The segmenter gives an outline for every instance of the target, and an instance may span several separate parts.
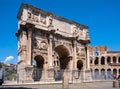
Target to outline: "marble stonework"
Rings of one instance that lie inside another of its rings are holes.
[[[18,39],[18,77],[20,82],[34,81],[33,76],[29,71],[33,72],[33,69],[34,61],[36,61],[36,65],[35,63],[36,68],[43,70],[36,74],[40,75],[40,79],[37,80],[40,81],[55,81],[55,73],[58,73],[58,70],[63,70],[64,72],[63,75],[67,74],[66,75],[70,76],[70,77],[69,81],[73,80],[77,77],[74,77],[77,75],[78,81],[85,80],[89,76],[85,74],[84,71],[86,71],[90,69],[89,59],[89,55],[88,46],[90,42],[89,34],[88,31],[88,27],[84,25],[78,23],[56,15],[50,12],[47,12],[27,4],[22,4],[18,13],[18,30],[16,34],[16,35]],[[78,74],[78,70],[83,71],[82,74],[82,78],[76,74],[77,72]],[[65,72],[66,71],[70,71],[69,73]],[[29,77],[26,76],[29,74]],[[74,73],[71,72],[74,71]]]

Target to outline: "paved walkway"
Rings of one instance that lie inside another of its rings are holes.
[[[113,88],[113,83],[111,82],[93,82],[89,83],[85,83],[73,84],[69,84],[69,89],[120,89],[120,88]],[[48,84],[50,85],[46,84],[43,84],[39,85],[21,85],[17,86],[19,85],[13,86],[14,85],[9,86],[11,85],[6,85],[0,86],[0,89],[62,89],[62,84]]]

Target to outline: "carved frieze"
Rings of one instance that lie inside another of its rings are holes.
[[[39,15],[35,15],[30,11],[28,11],[28,15],[27,13],[28,19],[26,20],[33,22],[39,22]]]
[[[28,9],[27,17],[27,21],[31,22],[35,23],[33,22],[40,24],[40,23],[45,25],[46,23],[46,15],[38,13],[35,13],[29,10]]]

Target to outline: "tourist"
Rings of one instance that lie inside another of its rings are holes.
[[[116,78],[116,75],[114,73],[113,77],[115,81]]]

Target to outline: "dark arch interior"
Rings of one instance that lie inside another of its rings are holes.
[[[39,68],[43,68],[44,62],[44,58],[40,55],[36,56],[35,56],[34,60],[36,61],[36,67]]]
[[[77,63],[77,67],[80,71],[83,67],[83,62],[80,60],[79,59]]]
[[[116,57],[113,57],[113,63],[116,63]]]
[[[111,58],[109,56],[107,59],[107,60],[108,65],[111,61]]]
[[[40,81],[41,77],[42,77],[42,73],[44,64],[44,58],[40,55],[36,56],[35,56],[34,60],[36,61],[36,67],[34,68],[33,75],[33,80],[36,81]]]
[[[99,64],[98,56],[97,58],[96,56],[94,63],[95,65]]]
[[[113,69],[113,74],[117,74],[117,69]]]
[[[99,75],[99,70],[97,69],[95,69],[95,79],[98,79]]]
[[[118,62],[120,63],[120,56]]]
[[[70,60],[69,56],[69,52],[67,48],[65,46],[61,45],[59,47],[58,45],[55,49],[55,50],[59,56],[60,64],[60,69],[67,69],[68,68],[68,64]]]
[[[101,59],[101,64],[104,65],[105,63],[105,58],[103,56]]]

